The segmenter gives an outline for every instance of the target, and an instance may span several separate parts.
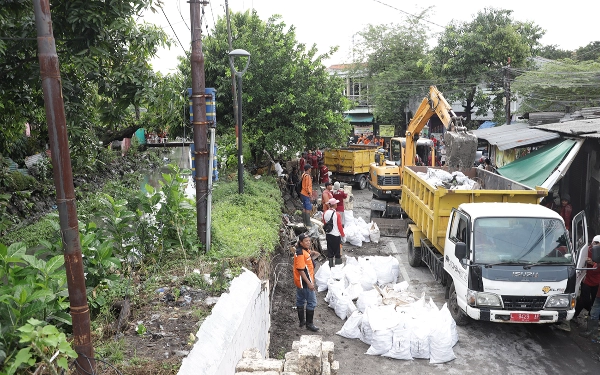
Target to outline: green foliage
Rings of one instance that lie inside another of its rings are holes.
[[[278,242],[278,230],[281,219],[281,209],[282,199],[275,180],[271,178],[264,178],[260,180],[255,180],[244,175],[244,195],[237,194],[237,182],[229,182],[219,183],[213,193],[212,228],[213,244],[210,256],[217,258],[246,257],[257,257],[260,253],[272,251]]]
[[[43,362],[51,374],[58,375],[60,369],[67,371],[69,362],[72,359],[77,358],[77,353],[73,350],[64,333],[58,331],[56,327],[45,322],[32,318],[24,325],[18,329],[20,338],[20,343],[29,345],[17,353],[12,363],[8,366],[7,373],[14,374],[18,369],[22,365],[32,366],[39,362]]]
[[[516,68],[528,67],[533,52],[539,45],[539,40],[544,34],[543,30],[532,22],[520,22],[512,19],[512,10],[486,8],[477,13],[472,21],[449,24],[438,40],[438,45],[432,50],[433,62],[432,67],[439,78],[438,88],[443,91],[448,101],[461,100],[469,123],[473,109],[477,108],[477,114],[484,114],[491,108],[500,118],[504,111],[502,100],[504,91],[503,86],[504,71],[502,70],[508,63],[508,58],[511,58],[511,67]]]
[[[354,47],[355,62],[350,70],[351,76],[362,85],[361,97],[368,96],[369,103],[375,106],[375,113],[379,122],[384,123],[398,124],[406,122],[404,110],[410,99],[414,97],[416,87],[410,82],[417,81],[431,80],[432,75],[426,53],[427,47],[428,31],[422,19],[425,15],[426,10],[419,18],[410,17],[403,24],[377,25],[368,25],[363,31],[359,32],[360,38],[358,43]]]
[[[242,96],[244,145],[249,149],[254,159],[263,157],[263,148],[274,152],[274,157],[289,156],[305,147],[328,146],[345,141],[350,128],[348,123],[343,120],[342,112],[349,106],[343,95],[343,81],[336,77],[331,77],[322,62],[331,54],[318,55],[316,46],[307,47],[297,42],[294,26],[287,27],[277,15],[263,22],[256,13],[244,12],[231,14],[231,27],[233,38],[233,48],[243,48],[251,53],[250,65],[243,77],[243,92]],[[231,74],[229,62],[226,21],[224,17],[218,20],[214,31],[204,39],[206,86],[217,88],[217,112],[219,116],[218,134],[233,134],[234,118]],[[241,58],[235,60],[236,69],[242,70],[246,61]],[[182,72],[186,69],[180,65]]]
[[[1,182],[4,186],[4,190],[8,192],[22,191],[32,189],[38,185],[37,180],[31,176],[25,175],[17,171],[7,173],[4,178]]]
[[[40,238],[52,242],[53,242],[59,238],[59,227],[57,214],[55,212],[47,215],[34,223],[11,231],[5,234],[2,239],[7,245],[10,245],[17,242],[22,242],[28,248],[33,248],[39,244]],[[0,203],[0,213],[2,208]]]
[[[549,110],[558,111],[574,110],[584,107],[591,107],[600,106],[600,78],[597,73],[600,69],[600,62],[588,61],[578,62],[568,59],[557,62],[551,62],[540,65],[539,69],[524,72],[514,80],[512,87],[524,100],[519,110],[524,113]]]
[[[537,56],[552,60],[558,60],[562,59],[571,58],[574,52],[570,51],[561,49],[556,45],[547,45],[543,46],[535,51],[535,56]]]
[[[594,41],[587,44],[586,46],[578,48],[573,55],[573,58],[578,61],[592,61],[599,62],[600,56],[600,41]]]

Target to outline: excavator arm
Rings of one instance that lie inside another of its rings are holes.
[[[445,140],[447,147],[447,158],[450,160],[455,160],[456,167],[463,168],[472,166],[477,146],[477,139],[474,135],[466,133],[466,129],[462,125],[461,118],[454,113],[451,107],[442,94],[435,86],[431,86],[429,90],[428,96],[423,99],[414,116],[408,124],[406,132],[406,144],[405,151],[403,155],[402,167],[415,164],[416,142],[420,133],[431,117],[436,114],[449,132],[446,133]]]

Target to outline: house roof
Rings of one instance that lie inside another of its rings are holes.
[[[556,139],[561,136],[557,133],[534,128],[525,123],[517,123],[517,124],[497,126],[490,128],[471,131],[479,139],[483,139],[493,145],[497,146],[499,150],[505,150],[529,145]]]
[[[540,125],[535,126],[536,129],[558,133],[585,138],[595,138],[600,139],[600,118],[594,118],[592,119],[584,119],[565,122]]]

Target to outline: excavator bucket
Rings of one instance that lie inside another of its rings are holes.
[[[461,130],[445,132],[444,139],[446,150],[446,165],[452,170],[462,170],[472,168],[474,164],[478,141],[475,135],[466,132],[465,128],[459,129]]]

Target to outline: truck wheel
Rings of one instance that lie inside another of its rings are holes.
[[[457,325],[462,326],[467,325],[470,321],[469,316],[462,310],[458,304],[457,295],[454,284],[453,282],[450,287],[448,304],[448,308]]]
[[[419,267],[423,265],[422,259],[421,256],[421,249],[419,246],[418,248],[414,246],[414,241],[412,233],[410,234],[409,234],[407,238],[408,246],[408,258],[409,264],[413,267]]]
[[[361,176],[358,182],[358,189],[361,190],[365,190],[363,189],[367,188],[367,184],[368,182],[366,176],[362,175],[364,176]]]

